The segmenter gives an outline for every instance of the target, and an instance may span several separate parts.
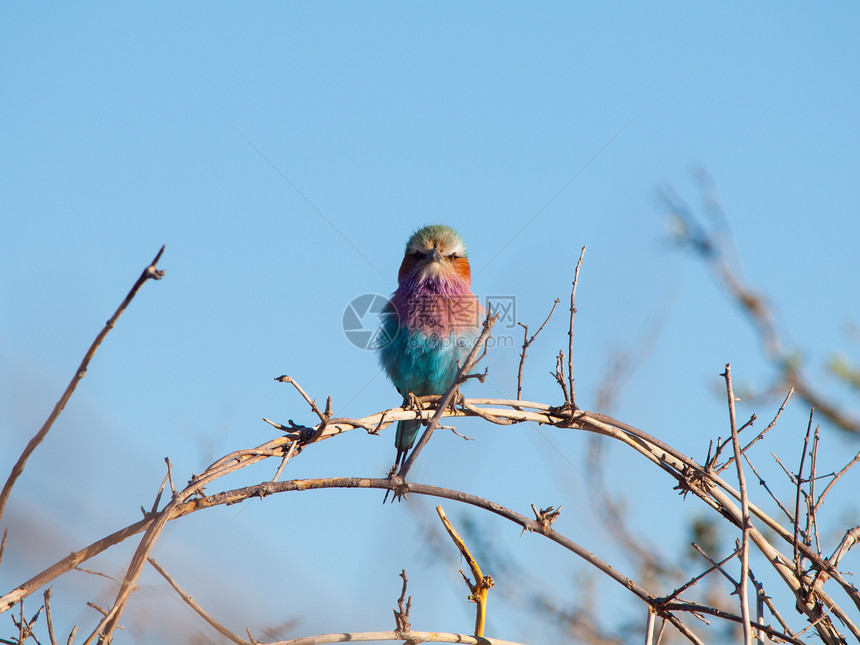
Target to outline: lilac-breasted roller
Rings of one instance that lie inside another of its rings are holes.
[[[420,229],[409,238],[398,276],[398,287],[382,313],[383,333],[390,341],[379,349],[379,358],[389,377],[406,403],[410,393],[419,396],[444,394],[452,384],[460,365],[464,363],[480,334],[483,311],[477,297],[470,291],[471,275],[465,245],[456,231],[446,225],[432,225]],[[421,424],[419,420],[398,421],[395,442],[397,453],[395,468],[405,459],[406,452],[412,447]]]

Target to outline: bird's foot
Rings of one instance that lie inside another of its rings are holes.
[[[456,411],[458,406],[462,407],[466,399],[464,395],[460,391],[459,386],[455,391],[450,402],[449,407],[452,411]]]
[[[419,398],[411,391],[407,393],[405,398],[403,407],[412,410],[421,412],[424,408],[423,404]]]

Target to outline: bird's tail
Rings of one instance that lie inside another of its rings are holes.
[[[396,432],[395,442],[395,446],[397,450],[397,455],[395,464],[395,468],[398,468],[402,462],[405,462],[407,452],[413,445],[421,425],[421,421],[417,419],[399,420]]]

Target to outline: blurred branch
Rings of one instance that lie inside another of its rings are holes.
[[[153,260],[143,271],[121,304],[96,337],[86,353],[75,374],[49,416],[39,431],[29,442],[15,464],[0,494],[0,518],[2,518],[11,490],[18,478],[22,474],[28,459],[45,437],[73,394],[78,383],[85,375],[92,358],[109,331],[114,328],[117,320],[146,281],[150,279],[159,280],[165,275],[165,271],[156,269],[156,265],[165,250],[163,245]]]
[[[706,174],[702,172],[702,182],[709,197],[708,210],[713,220],[718,219],[724,229],[722,237],[714,227],[707,228],[677,196],[664,191],[662,196],[670,213],[672,238],[680,247],[688,249],[705,261],[719,285],[723,287],[743,312],[749,317],[757,332],[765,355],[779,372],[785,385],[793,388],[804,401],[838,428],[855,435],[860,434],[860,418],[853,412],[828,399],[815,388],[802,369],[799,351],[786,349],[778,330],[773,313],[765,299],[744,281],[739,272],[726,257],[731,240],[713,183]],[[847,383],[852,384],[854,374],[837,361],[831,363],[831,369]]]
[[[243,639],[232,632],[217,621],[209,614],[186,592],[181,587],[152,557],[146,559],[152,567],[163,577],[182,599],[189,606],[209,624],[221,634],[231,641],[240,645],[252,645],[249,641]]]

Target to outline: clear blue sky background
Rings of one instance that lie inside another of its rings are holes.
[[[3,278],[0,290],[0,472],[4,474],[52,408],[93,338],[163,243],[165,280],[147,284],[103,345],[71,403],[20,479],[4,521],[11,533],[0,577],[3,592],[75,549],[139,518],[138,506],[150,506],[169,455],[180,483],[221,455],[275,436],[260,417],[311,423],[314,417],[295,393],[272,378],[290,373],[320,402],[331,394],[336,415],[361,417],[400,402],[372,354],[350,345],[341,328],[342,311],[356,295],[392,292],[405,240],[419,225],[442,222],[458,228],[469,245],[475,293],[516,297],[517,319],[537,328],[556,297],[566,300],[580,246],[589,245],[580,279],[575,353],[578,401],[590,408],[614,350],[637,347],[656,325],[658,338],[612,412],[702,460],[709,439],[728,431],[718,372],[731,361],[737,383],[764,388],[772,377],[752,331],[697,260],[670,249],[660,187],[671,186],[698,211],[704,198],[692,170],[703,164],[718,185],[747,279],[768,296],[782,330],[816,369],[839,347],[858,358],[845,326],[858,321],[858,151],[860,147],[860,9],[848,1],[823,7],[670,2],[648,7],[617,3],[252,3],[200,4],[5,4],[0,11],[0,181]],[[300,617],[293,635],[390,628],[401,568],[408,569],[415,629],[469,632],[473,619],[451,544],[430,545],[438,532],[432,499],[384,507],[378,492],[336,491],[284,495],[186,518],[167,530],[154,554],[198,600],[237,632]],[[475,442],[438,432],[414,472],[414,480],[472,491],[526,514],[530,503],[565,506],[556,528],[632,575],[634,571],[602,529],[590,503],[605,494],[621,500],[627,520],[669,555],[684,550],[686,519],[705,512],[701,504],[677,497],[668,478],[618,446],[609,447],[607,488],[598,492],[582,475],[589,440],[578,432],[532,427],[502,428],[467,422],[459,425]],[[454,522],[475,522],[521,562],[519,574],[499,573],[487,635],[529,642],[554,642],[553,631],[503,599],[548,575],[558,603],[579,603],[580,564],[561,550],[496,519],[446,503]],[[285,476],[384,476],[394,456],[392,432],[375,438],[358,432],[315,446],[290,465]],[[126,642],[157,642],[211,633],[148,571],[126,617]],[[561,396],[549,375],[557,349],[567,346],[565,310],[560,310],[529,352],[524,398],[557,403]],[[111,587],[77,573],[55,588],[59,627],[97,622],[85,599],[109,603]],[[489,383],[468,388],[472,396],[514,396],[517,350],[500,348],[488,358]],[[598,578],[602,621],[642,623],[646,613],[625,592]],[[774,442],[756,455],[763,465],[782,449],[794,464],[808,411],[796,403]],[[825,468],[837,468],[858,445],[825,431]],[[87,566],[120,576],[134,545],[130,543]],[[277,464],[267,463],[210,489],[255,483],[272,476]],[[770,399],[740,411],[769,419],[779,401]],[[857,501],[844,499],[832,521],[857,515]],[[165,636],[150,618],[157,612],[175,632]],[[823,370],[812,369],[822,389],[836,387]]]

